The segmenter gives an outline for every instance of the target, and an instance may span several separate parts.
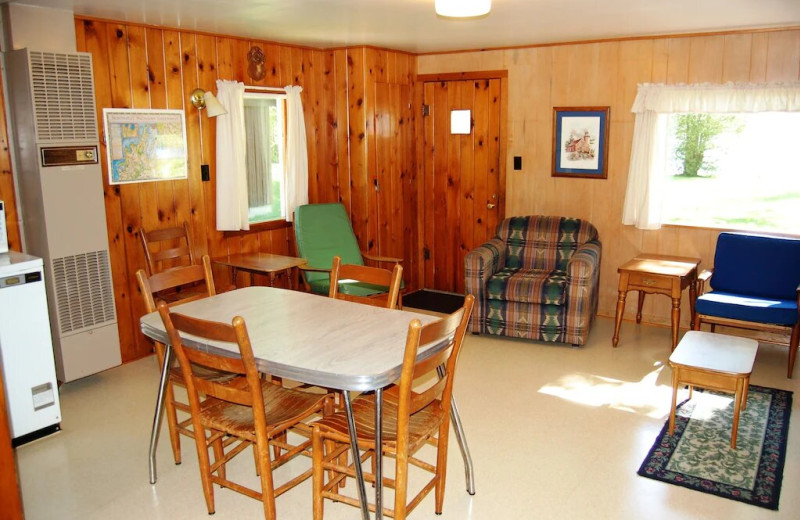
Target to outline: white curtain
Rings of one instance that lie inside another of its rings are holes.
[[[246,149],[243,98],[245,87],[243,83],[233,81],[217,80],[217,98],[228,112],[216,118],[217,130],[216,140],[217,180],[216,196],[217,216],[216,228],[220,231],[249,229],[247,172],[246,165]]]
[[[287,201],[286,216],[287,220],[291,221],[296,207],[308,203],[308,164],[307,145],[303,109],[301,98],[302,86],[287,86],[285,89],[287,96],[287,176],[286,197]]]
[[[636,226],[641,229],[660,229],[662,221],[663,191],[659,187],[665,176],[665,136],[668,114],[697,112],[706,113],[730,113],[784,111],[800,111],[800,82],[779,84],[695,84],[685,85],[639,84],[632,110],[636,115],[625,201],[623,209],[623,224]]]

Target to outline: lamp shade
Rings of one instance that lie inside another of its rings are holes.
[[[460,18],[475,17],[485,15],[491,10],[491,0],[435,0],[435,10],[438,15],[445,17]]]
[[[205,104],[207,111],[207,115],[209,118],[227,114],[227,110],[225,108],[216,98],[210,91],[206,91],[204,95]]]

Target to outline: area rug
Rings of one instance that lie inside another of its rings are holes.
[[[449,314],[454,312],[463,306],[465,296],[459,294],[427,290],[420,290],[402,296],[404,308],[413,308]]]
[[[729,448],[733,411],[733,396],[729,394],[695,390],[693,398],[682,403],[676,413],[675,435],[668,435],[669,421],[667,420],[650,452],[638,471],[639,475],[668,483],[773,510],[778,509],[786,451],[787,437],[792,400],[792,392],[750,385],[746,410],[741,411],[736,450]]]

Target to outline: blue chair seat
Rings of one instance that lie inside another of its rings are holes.
[[[735,294],[719,291],[712,291],[696,298],[696,313],[737,320],[791,326],[797,322],[798,318],[797,300],[785,300]]]

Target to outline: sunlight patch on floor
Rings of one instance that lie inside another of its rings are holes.
[[[561,398],[576,403],[594,407],[605,407],[649,416],[655,418],[661,418],[670,413],[672,391],[671,386],[657,384],[657,380],[664,366],[658,363],[656,368],[647,374],[639,381],[631,382],[585,373],[574,373],[563,376],[557,380],[540,388],[538,392]]]

